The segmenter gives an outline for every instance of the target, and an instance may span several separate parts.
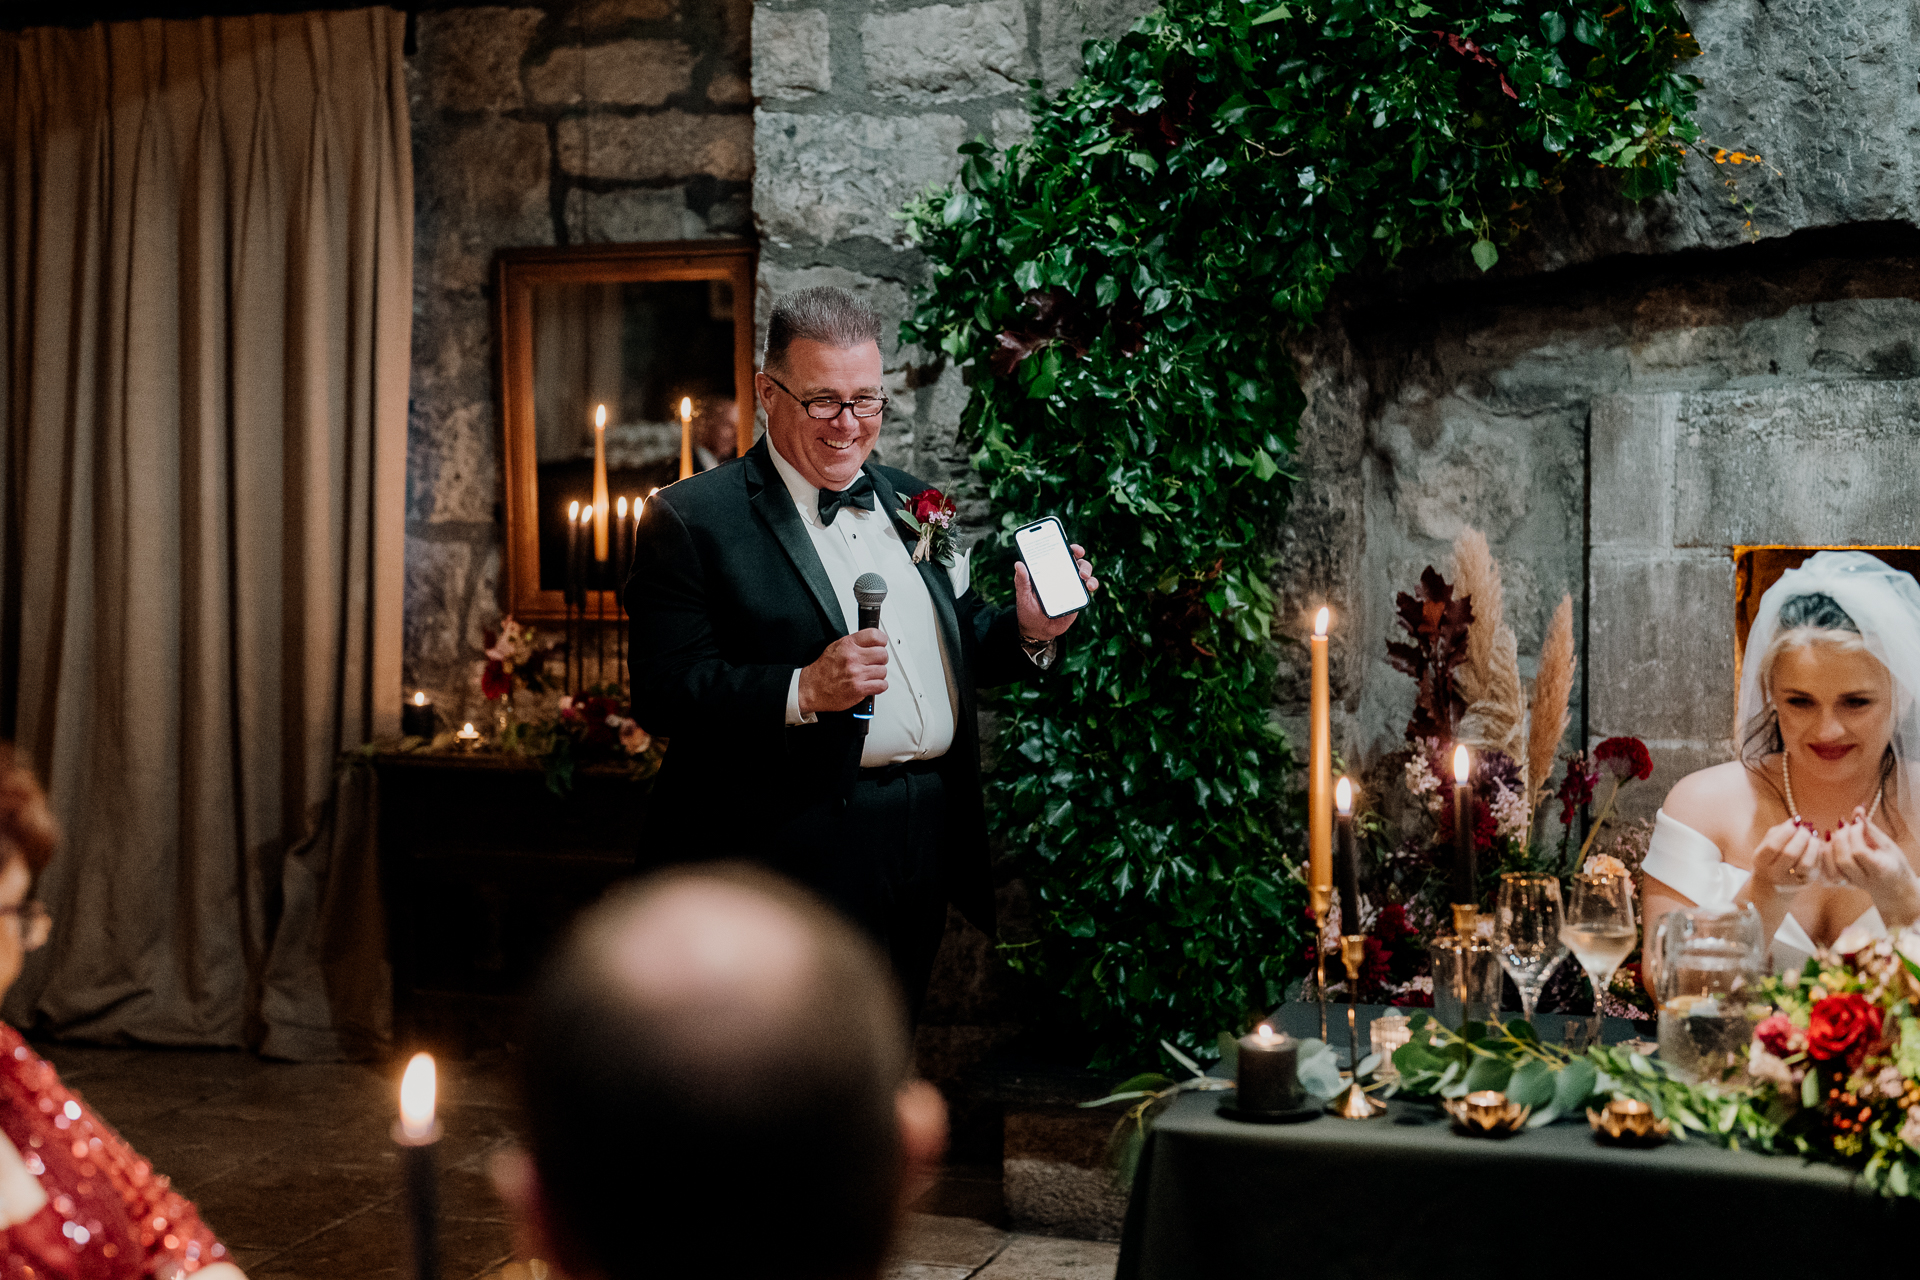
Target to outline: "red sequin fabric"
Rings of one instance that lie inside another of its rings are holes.
[[[63,1086],[54,1067],[32,1051],[14,1029],[0,1022],[0,1126],[46,1194],[48,1202],[31,1218],[0,1231],[0,1280],[179,1280],[207,1265],[228,1260],[227,1253],[187,1201],[74,1093]]]

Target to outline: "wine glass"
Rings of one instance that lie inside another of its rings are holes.
[[[1577,874],[1572,877],[1565,923],[1559,935],[1585,971],[1594,989],[1594,1006],[1589,1043],[1598,1043],[1601,1025],[1601,999],[1618,967],[1632,951],[1638,938],[1629,876]]]
[[[1501,966],[1513,980],[1521,996],[1523,1017],[1531,1023],[1539,995],[1553,971],[1568,952],[1561,934],[1563,912],[1558,878],[1547,874],[1514,872],[1502,874],[1498,895],[1495,942]]]

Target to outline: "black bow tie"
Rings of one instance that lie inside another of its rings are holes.
[[[874,485],[870,476],[863,471],[848,488],[840,491],[818,490],[818,510],[823,525],[830,526],[839,510],[849,506],[871,511],[875,509]]]

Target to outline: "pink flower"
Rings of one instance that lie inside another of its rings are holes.
[[[1784,1015],[1776,1013],[1763,1020],[1755,1027],[1753,1042],[1775,1057],[1782,1059],[1806,1050],[1805,1034]]]
[[[1905,1120],[1899,1132],[1899,1137],[1910,1147],[1920,1151],[1920,1106],[1907,1109]]]
[[[1785,1091],[1791,1091],[1799,1084],[1804,1071],[1797,1072],[1779,1057],[1771,1053],[1757,1039],[1749,1044],[1748,1060],[1748,1072],[1752,1078],[1770,1083]]]

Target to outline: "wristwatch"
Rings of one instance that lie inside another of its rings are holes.
[[[1057,653],[1057,640],[1053,637],[1038,639],[1030,639],[1023,634],[1020,639],[1023,651],[1036,667],[1044,671],[1049,669],[1055,660]]]

